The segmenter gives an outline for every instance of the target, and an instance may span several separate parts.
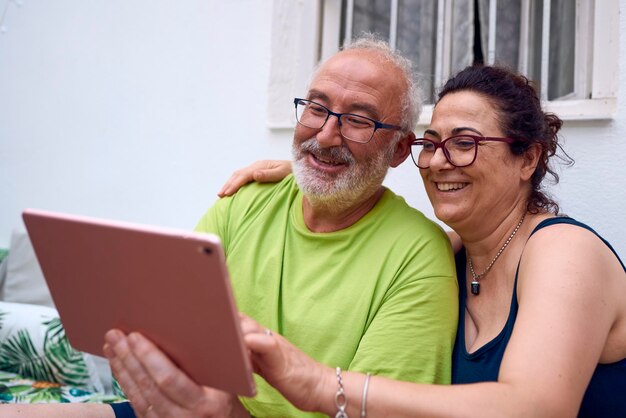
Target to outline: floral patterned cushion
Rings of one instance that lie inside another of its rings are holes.
[[[72,401],[86,395],[97,394],[105,395],[104,386],[92,356],[75,350],[70,345],[56,310],[48,307],[25,304],[0,302],[0,371],[4,372],[0,394],[4,395],[18,393],[32,394],[37,402],[42,401],[54,393],[54,399],[60,402]],[[120,396],[121,392],[107,396]]]
[[[52,382],[27,379],[17,374],[0,371],[0,404],[13,403],[60,403],[79,402],[112,403],[125,401],[125,397],[118,395],[109,395],[97,392],[91,392],[84,389]]]

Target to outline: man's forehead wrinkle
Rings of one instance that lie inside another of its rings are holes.
[[[390,100],[390,95],[382,92],[369,84],[346,78],[339,80],[335,77],[322,75],[316,79],[308,93],[308,97],[313,100],[317,99],[320,100],[331,101],[331,95],[338,102],[343,102],[345,109],[330,109],[334,111],[343,111],[362,110],[377,116],[386,102]],[[327,95],[326,91],[332,92]],[[332,105],[332,103],[327,104]]]

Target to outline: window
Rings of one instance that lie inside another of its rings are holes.
[[[364,31],[375,32],[413,61],[415,67],[422,78],[427,103],[433,103],[437,89],[452,74],[472,63],[496,63],[517,69],[535,82],[548,109],[564,119],[603,119],[612,117],[617,108],[619,15],[619,0],[322,0],[299,2],[275,0],[274,19],[278,10],[289,8],[299,23],[293,25],[300,30],[296,37],[298,46],[291,57],[299,57],[299,71],[309,73],[315,63],[337,51],[341,44]],[[419,124],[428,124],[433,106],[426,106]],[[274,25],[273,40],[278,30],[285,30],[285,22]],[[273,50],[272,63],[283,51]]]

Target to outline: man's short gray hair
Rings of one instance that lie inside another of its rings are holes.
[[[369,33],[363,33],[342,48],[342,50],[347,50],[364,49],[378,52],[384,59],[397,67],[401,71],[404,76],[407,88],[401,102],[401,125],[404,130],[411,131],[416,127],[422,108],[422,93],[419,84],[419,80],[412,67],[412,62],[397,51],[392,49],[387,42],[379,38],[375,34]]]

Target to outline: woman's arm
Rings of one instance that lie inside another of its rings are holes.
[[[588,230],[570,225],[555,225],[537,232],[527,243],[521,260],[518,288],[519,311],[513,334],[506,350],[499,376],[500,381],[532,385],[540,405],[548,405],[563,416],[576,414],[592,375],[599,362],[613,362],[626,357],[626,347],[622,343],[621,353],[609,360],[605,356],[610,346],[609,333],[620,324],[624,327],[624,309],[623,296],[626,292],[626,276],[615,256],[600,239]]]
[[[276,182],[281,180],[291,173],[291,162],[286,160],[261,160],[253,163],[245,168],[235,171],[223,186],[218,193],[219,197],[229,196],[233,194],[244,185],[252,181],[261,182]]]
[[[602,242],[585,230],[569,226],[554,226],[536,234],[526,246],[522,261],[518,286],[520,307],[512,337],[506,350],[497,382],[446,386],[410,384],[372,376],[367,392],[366,409],[368,417],[468,416],[468,410],[473,415],[484,417],[575,417],[592,374],[605,350],[608,334],[622,311],[620,297],[626,292],[623,270]],[[339,388],[334,369],[316,363],[279,336],[265,334],[253,321],[245,319],[246,343],[251,351],[256,370],[298,407],[310,411],[318,411],[331,415],[336,414],[335,396]],[[346,412],[351,416],[360,416],[366,376],[359,373],[342,372],[343,385],[348,400]],[[613,361],[623,358],[626,354],[622,352]]]
[[[469,411],[486,411],[475,414],[489,417],[516,416],[515,414],[503,415],[501,411],[491,408],[492,396],[506,399],[508,387],[494,383],[452,386],[434,385],[421,385],[372,376],[369,381],[365,401],[363,405],[366,374],[342,371],[341,375],[347,403],[345,412],[350,416],[360,416],[364,405],[367,417],[444,417],[467,416]],[[316,411],[334,417],[338,410],[335,400],[339,387],[336,370],[316,362],[279,335],[273,334],[269,335],[254,321],[242,315],[242,327],[246,344],[250,350],[256,373],[260,374],[298,408],[307,411]],[[522,407],[520,416],[526,416]]]

